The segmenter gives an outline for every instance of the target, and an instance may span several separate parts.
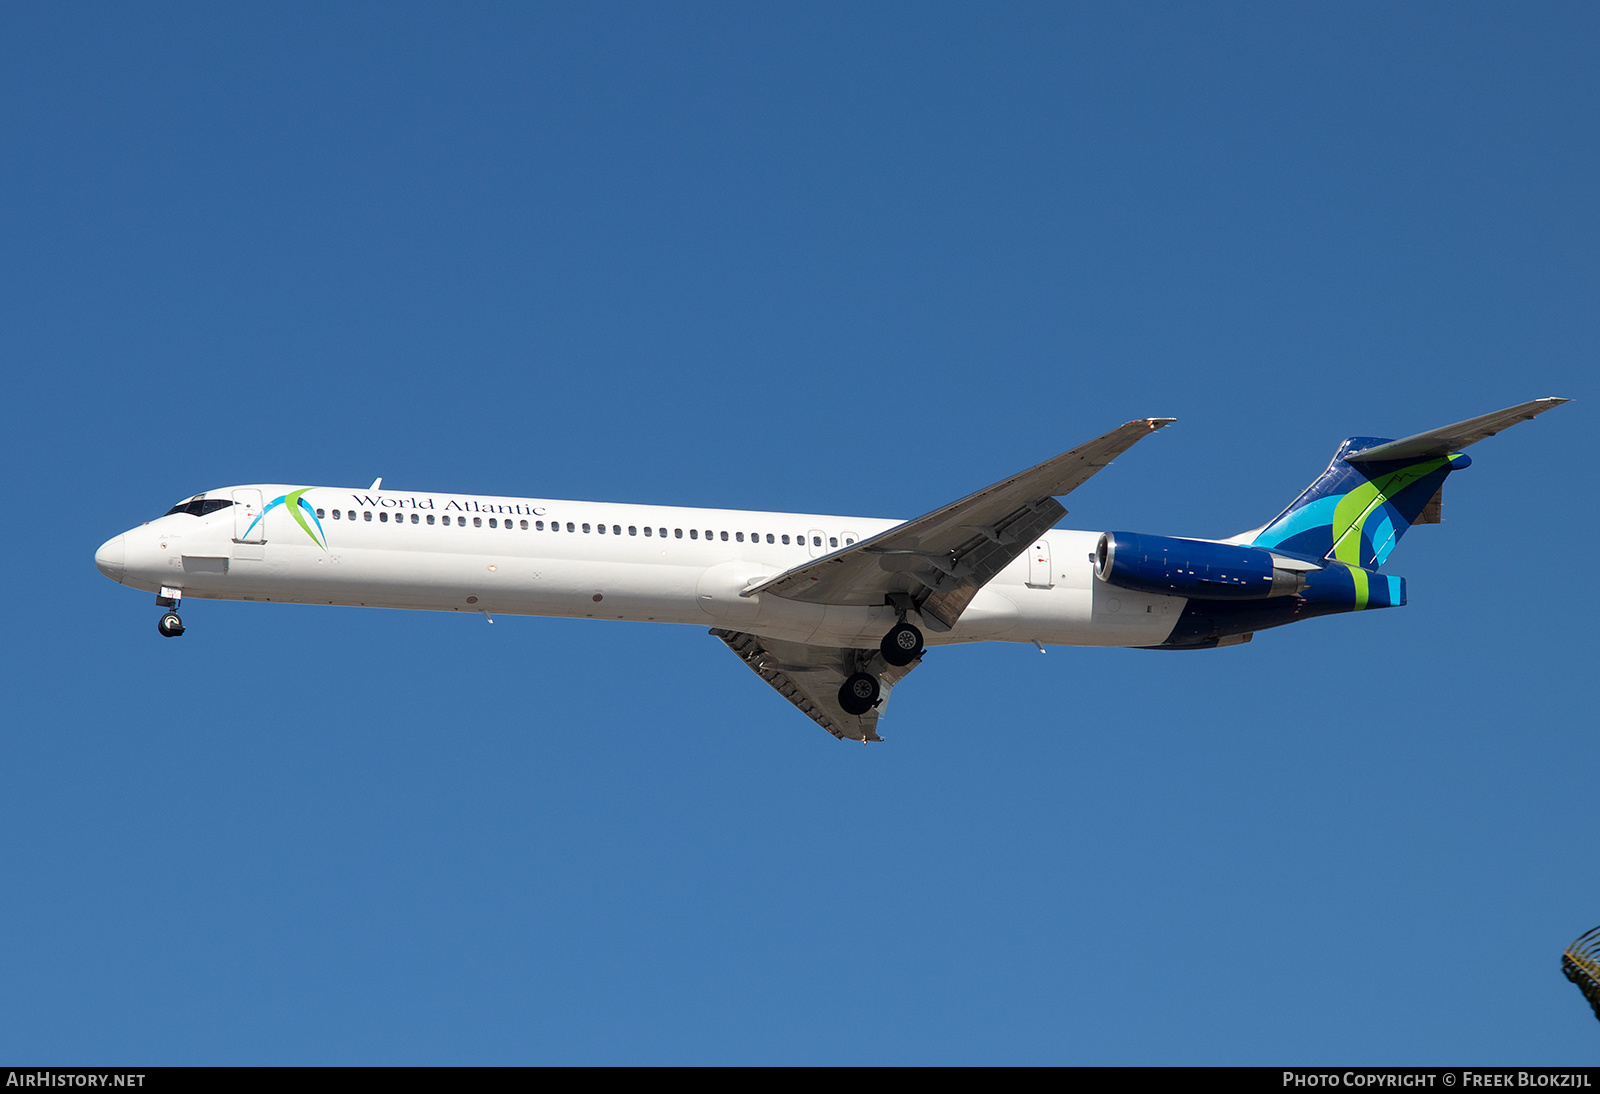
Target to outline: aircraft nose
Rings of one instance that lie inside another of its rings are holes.
[[[113,580],[121,582],[125,569],[125,540],[122,534],[103,544],[95,553],[95,563],[100,572]]]

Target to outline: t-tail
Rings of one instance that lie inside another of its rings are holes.
[[[1278,516],[1246,542],[1253,546],[1308,560],[1327,560],[1362,569],[1381,567],[1406,531],[1414,525],[1441,521],[1443,484],[1450,473],[1470,466],[1471,459],[1459,450],[1568,401],[1560,398],[1544,398],[1399,440],[1353,437],[1342,442],[1327,469]]]

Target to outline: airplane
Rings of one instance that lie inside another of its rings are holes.
[[[1460,450],[1569,400],[1547,397],[1398,440],[1352,436],[1341,443],[1325,471],[1270,522],[1225,540],[1059,529],[1064,497],[1138,442],[1176,419],[1142,418],[913,520],[672,507],[383,489],[381,477],[366,490],[259,483],[207,491],[104,543],[94,555],[97,569],[120,584],[157,594],[162,636],[182,636],[182,598],[469,612],[623,620],[705,625],[769,685],[838,739],[872,742],[891,689],[922,662],[928,647],[982,641],[1173,650],[1211,649],[1249,642],[1258,631],[1316,617],[1406,604],[1406,581],[1379,569],[1411,525],[1440,522],[1444,480],[1472,461]]]

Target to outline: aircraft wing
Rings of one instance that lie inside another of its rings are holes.
[[[754,672],[808,716],[840,740],[880,741],[875,728],[893,686],[920,663],[920,658],[905,667],[887,666],[878,651],[820,646],[777,640],[714,627],[710,633],[724,641]],[[865,716],[848,715],[838,704],[838,692],[848,675],[870,665],[880,683],[880,700]]]
[[[951,628],[981,587],[1032,544],[1033,539],[1057,523],[1067,511],[1055,498],[1070,493],[1138,441],[1176,419],[1152,418],[1132,421],[1096,439],[916,519],[784,573],[742,592],[743,597],[762,593],[810,603],[866,606],[883,604],[892,593],[908,596],[925,618]]]

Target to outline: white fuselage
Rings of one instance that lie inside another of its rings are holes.
[[[102,546],[96,562],[108,576],[144,591],[180,590],[183,597],[644,621],[720,626],[766,637],[831,646],[874,647],[896,618],[893,607],[820,606],[767,595],[739,596],[745,588],[902,523],[887,519],[319,487],[298,491],[307,504],[297,521],[292,505],[261,508],[299,488],[268,484],[209,491],[207,498],[233,498],[234,504],[206,515],[170,514],[133,529]],[[1067,645],[1146,646],[1165,641],[1186,604],[1183,598],[1125,591],[1094,578],[1091,558],[1099,533],[1056,529],[1045,534],[982,589],[950,632],[926,626],[928,644],[995,640]]]

